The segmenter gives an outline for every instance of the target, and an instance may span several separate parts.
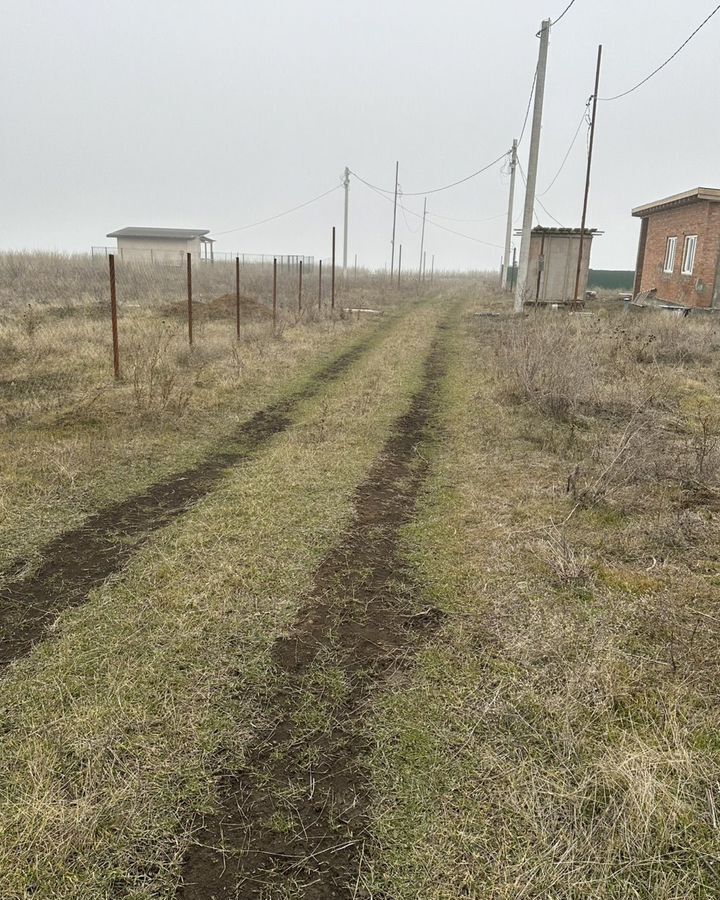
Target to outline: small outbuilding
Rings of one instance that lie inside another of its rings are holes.
[[[634,208],[631,215],[641,219],[641,224],[634,289],[635,295],[651,292],[658,300],[689,307],[706,308],[720,306],[720,189],[700,187]]]
[[[153,227],[126,227],[107,234],[107,238],[115,238],[117,243],[117,253],[120,259],[141,262],[171,262],[179,264],[186,259],[186,254],[190,252],[194,260],[213,260],[213,239],[208,238],[209,230],[199,229],[161,228]]]
[[[532,229],[529,256],[529,262],[525,303],[572,303],[575,299],[575,287],[577,275],[578,258],[580,253],[581,228],[564,228],[536,227]],[[582,244],[582,257],[578,290],[578,298],[582,303],[587,288],[592,244],[593,238],[600,233],[595,229],[585,228]]]

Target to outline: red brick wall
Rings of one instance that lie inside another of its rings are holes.
[[[651,214],[648,218],[647,236],[639,290],[646,291],[655,288],[660,299],[691,306],[708,307],[712,305],[712,301],[720,249],[720,204],[707,201],[700,201]],[[684,236],[696,234],[698,238],[694,267],[691,275],[681,275]],[[672,274],[663,273],[667,237],[677,236],[677,243],[674,270]]]

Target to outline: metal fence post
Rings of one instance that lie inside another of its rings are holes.
[[[187,270],[187,313],[188,335],[188,342],[191,347],[193,344],[193,319],[192,296],[192,256],[190,252],[187,252],[186,256]]]
[[[111,314],[113,357],[114,377],[117,381],[120,377],[119,349],[117,315],[116,281],[115,272],[115,259],[113,254],[109,254],[110,299],[111,303]]]
[[[322,302],[322,260],[320,258],[318,268],[319,272],[318,285],[318,310],[322,309],[321,308]]]
[[[273,263],[273,289],[272,306],[273,328],[275,331],[277,322],[277,258],[274,258]]]
[[[235,276],[236,324],[236,336],[239,341],[240,337],[240,257],[236,256]]]
[[[331,285],[331,309],[334,310],[335,306],[335,280],[336,258],[336,229],[333,225],[332,232],[332,262]]]
[[[298,299],[298,311],[300,312],[302,309],[302,293],[303,271],[303,261],[304,260],[300,259],[299,264],[299,276]]]

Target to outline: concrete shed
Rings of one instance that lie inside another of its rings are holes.
[[[575,298],[574,294],[581,234],[580,228],[558,228],[537,227],[532,230],[530,248],[528,276],[525,302],[531,303],[537,301],[544,303],[571,303]],[[578,298],[583,301],[587,287],[593,238],[600,233],[595,229],[586,229],[584,234]]]
[[[179,264],[185,259],[188,252],[192,254],[193,260],[213,259],[213,240],[208,237],[209,230],[201,229],[191,229],[144,227],[126,227],[110,233],[106,236],[117,240],[117,255],[124,260],[142,262],[171,262]]]

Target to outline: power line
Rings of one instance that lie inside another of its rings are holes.
[[[466,182],[489,170],[507,156],[507,150],[501,155],[485,166],[467,176],[444,186],[423,191],[407,192],[403,192],[403,196],[423,196],[432,194],[447,190]],[[367,186],[384,194],[394,194],[394,189],[390,190],[379,187],[370,183],[364,179],[356,172],[352,170],[352,174]]]
[[[408,230],[411,234],[416,234],[420,227],[413,229],[410,225],[406,215],[406,211],[401,202],[399,204],[403,217],[406,226]],[[399,190],[398,195],[401,199],[403,195],[402,190]]]
[[[566,7],[563,11],[558,17],[558,18],[551,22],[551,26],[558,24],[562,19],[569,11],[577,0],[572,0]]]
[[[427,222],[435,227],[477,243],[499,249],[504,249],[501,245],[485,241],[447,227],[432,221],[429,214],[427,214]],[[393,199],[387,196],[385,192],[380,189],[373,186],[356,175],[357,178],[371,190],[383,199],[392,204],[394,203]],[[404,206],[402,203],[398,202],[398,205],[402,210],[419,219],[423,219],[422,215]]]
[[[536,202],[544,211],[559,227],[564,228],[565,226],[549,212],[542,202],[539,199],[537,195],[532,199],[534,200],[533,207]],[[520,161],[518,159],[518,165],[522,179],[527,190],[527,179]],[[535,210],[535,214],[539,223],[539,218]]]
[[[690,35],[673,54],[647,76],[633,87],[617,95],[611,97],[597,98],[602,101],[609,102],[622,98],[632,93],[646,83],[668,65],[715,15],[720,9],[720,3],[713,10],[705,19]]]
[[[528,120],[535,89],[537,78],[538,70],[536,66],[529,96],[527,106],[523,123],[519,138],[518,139],[517,146],[519,147],[525,132]]]
[[[537,195],[537,197],[542,197],[550,191],[556,182],[563,170],[580,133],[583,123],[587,121],[588,110],[590,101],[588,101],[571,143],[555,176],[552,180],[549,185],[544,191]]]
[[[240,231],[250,229],[290,214],[322,199],[343,186],[339,184],[329,190],[293,208],[253,223],[221,231],[212,232],[217,236]]]
[[[461,223],[484,223],[497,220],[498,219],[506,217],[507,212],[503,212],[493,216],[482,218],[460,218],[452,217],[435,213],[428,213],[428,216]]]

